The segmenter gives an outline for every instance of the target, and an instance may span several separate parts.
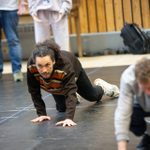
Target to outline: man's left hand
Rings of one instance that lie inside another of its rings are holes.
[[[69,127],[77,125],[77,124],[70,119],[65,119],[65,120],[57,122],[56,125],[57,126],[61,125],[62,126],[64,127],[69,126]]]
[[[51,117],[49,116],[40,116],[36,118],[31,120],[32,123],[36,123],[45,121],[46,120],[51,120]]]

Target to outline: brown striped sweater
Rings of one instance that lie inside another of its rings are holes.
[[[39,73],[33,61],[32,62],[32,58],[29,59],[27,67],[27,79],[28,89],[29,91],[38,115],[40,116],[43,115],[47,115],[46,111],[46,107],[44,102],[42,98],[41,92],[41,88],[48,92],[52,94],[64,95],[66,99],[66,118],[73,119],[75,111],[77,99],[76,94],[77,89],[76,80],[74,79],[78,78],[82,69],[82,67],[78,59],[72,54],[66,51],[61,51],[61,56],[64,62],[64,65],[60,67],[60,66],[55,65],[54,68],[53,72],[50,78],[48,79],[44,79]]]

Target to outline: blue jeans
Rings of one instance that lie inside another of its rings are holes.
[[[21,69],[21,63],[22,55],[21,53],[22,51],[18,35],[17,30],[18,23],[19,19],[19,17],[17,13],[17,10],[9,11],[0,10],[0,73],[4,72],[3,71],[3,61],[2,44],[2,28],[4,32],[7,40],[9,51],[9,55],[11,60],[12,68],[12,72],[15,73],[20,71]]]

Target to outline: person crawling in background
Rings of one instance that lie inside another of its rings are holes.
[[[52,40],[47,40],[43,42],[36,44],[36,47],[28,61],[27,68],[27,81],[28,89],[32,99],[37,112],[38,117],[30,121],[34,123],[39,122],[46,120],[51,120],[51,117],[47,115],[46,108],[45,104],[42,98],[41,89],[43,89],[48,92],[51,93],[56,103],[56,109],[60,112],[65,112],[65,120],[60,121],[55,124],[64,126],[62,127],[69,126],[75,126],[76,124],[73,119],[75,113],[77,98],[77,93],[85,99],[92,102],[97,102],[101,101],[102,95],[106,95],[112,98],[115,98],[119,96],[119,90],[116,85],[112,85],[99,78],[94,81],[94,87],[91,83],[87,75],[81,65],[78,59],[70,52],[60,50],[59,46]]]
[[[128,67],[123,73],[121,77],[120,89],[120,93],[118,101],[118,104],[115,113],[115,130],[116,138],[118,145],[118,150],[127,150],[127,146],[129,142],[129,130],[137,136],[142,136],[141,142],[137,145],[137,149],[135,150],[150,150],[150,135],[148,135],[147,130],[146,124],[145,117],[150,117],[150,59],[146,58],[143,58],[135,64]]]

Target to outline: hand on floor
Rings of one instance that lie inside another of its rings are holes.
[[[51,117],[49,116],[41,116],[36,118],[30,121],[33,123],[42,122],[47,120],[51,120]]]
[[[73,126],[78,125],[70,119],[65,119],[65,120],[57,122],[56,125],[57,126],[62,125],[63,127],[70,126],[68,127]]]

